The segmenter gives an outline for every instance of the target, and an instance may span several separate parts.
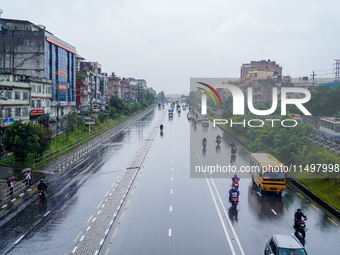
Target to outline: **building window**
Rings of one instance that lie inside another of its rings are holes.
[[[15,108],[15,116],[20,117],[21,109],[19,108]]]
[[[15,92],[15,99],[20,99],[20,92],[16,91]]]
[[[8,99],[12,99],[12,92],[11,91],[7,91],[7,97]]]
[[[7,108],[6,110],[5,108],[6,114],[6,118],[12,117],[11,110],[11,108]]]
[[[52,88],[50,87],[47,88],[47,93],[51,94],[52,92]]]
[[[36,108],[41,108],[41,100],[36,100]]]
[[[26,100],[28,99],[28,92],[23,92],[23,99]]]
[[[37,86],[37,93],[41,93],[41,86]]]
[[[34,85],[31,86],[32,90],[30,91],[35,92],[36,92],[36,86]]]
[[[46,100],[46,106],[47,108],[50,107],[50,100]]]
[[[35,106],[35,100],[32,100],[31,103],[31,108],[33,108],[34,110]]]
[[[28,108],[26,107],[27,108],[23,108],[23,112],[22,116],[28,116]]]

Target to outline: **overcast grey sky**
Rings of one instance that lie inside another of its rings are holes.
[[[189,91],[190,77],[239,77],[241,64],[254,60],[269,59],[274,60],[283,67],[283,74],[298,77],[308,75],[313,71],[333,69],[334,59],[340,58],[339,49],[340,34],[338,25],[340,1],[334,0],[233,0],[164,0],[57,0],[0,0],[0,7],[4,12],[2,18],[29,20],[34,23],[43,25],[56,36],[76,47],[78,53],[89,61],[99,61],[104,72],[114,72],[119,76],[126,77],[145,78],[150,86],[158,92],[163,90],[167,93],[181,93]],[[329,72],[317,72],[321,74],[330,73]]]

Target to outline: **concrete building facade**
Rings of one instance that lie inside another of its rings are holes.
[[[42,26],[36,25],[28,21],[20,20],[4,19],[0,18],[0,73],[7,74],[18,74],[50,80],[52,93],[51,108],[52,115],[57,115],[57,109],[59,114],[65,111],[71,110],[75,107],[76,95],[76,48],[53,35]]]

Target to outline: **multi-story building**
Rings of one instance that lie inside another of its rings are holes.
[[[80,71],[83,72],[87,72],[87,74],[89,78],[89,84],[91,93],[90,96],[90,106],[93,111],[96,111],[100,109],[101,101],[100,83],[101,71],[101,65],[97,62],[87,62],[83,61],[85,62],[80,62]]]
[[[86,78],[82,79],[76,81],[76,105],[78,110],[82,112],[90,109],[90,102],[91,88],[89,85],[89,78],[87,75]]]
[[[246,64],[242,64],[241,69],[241,76],[239,86],[245,94],[247,93],[248,87],[253,87],[253,103],[267,102],[271,102],[272,100],[273,87],[280,87],[282,80],[282,69],[275,61],[267,60],[269,61],[264,60],[258,61],[251,61],[251,63]],[[278,94],[280,94],[280,89],[278,89]]]
[[[113,97],[111,96],[116,96],[120,98],[122,98],[121,85],[121,78],[116,76],[113,72],[110,77],[109,75],[108,78],[108,91],[107,93],[109,98]]]
[[[38,121],[39,123],[47,125],[49,121],[49,116],[51,112],[50,108],[52,95],[52,90],[51,92],[52,85],[50,80],[49,80],[22,75],[4,74],[0,74],[0,89],[3,93],[0,99],[0,106],[1,126],[6,127],[15,121],[20,121],[24,122],[31,121]]]
[[[31,88],[30,93],[30,119],[33,121],[37,121],[42,124],[46,125],[49,123],[49,119],[51,114],[52,92],[52,84],[51,80],[49,80],[42,78],[30,77],[26,77],[29,81],[30,87]]]
[[[250,63],[242,64],[241,69],[241,73],[240,77],[241,79],[245,77],[250,73],[248,72],[259,71],[273,72],[273,75],[278,76],[282,76],[282,67],[279,66],[275,61],[271,61],[269,58],[266,62],[266,60],[256,61],[251,61]]]
[[[75,107],[76,96],[76,92],[75,88],[76,84],[76,48],[55,36],[46,30],[44,26],[36,25],[26,20],[17,20],[0,18],[0,40],[1,44],[0,57],[0,73],[6,73],[17,74],[51,80],[52,94],[51,108],[52,116],[66,112]]]
[[[107,73],[103,73],[102,73],[100,78],[99,76],[99,90],[101,94],[101,98],[100,107],[101,110],[105,110],[105,107],[107,99],[107,91],[108,81],[108,77]]]
[[[126,102],[133,102],[132,93],[132,89],[130,85],[129,84],[127,79],[124,78],[120,81],[121,85],[121,98]]]

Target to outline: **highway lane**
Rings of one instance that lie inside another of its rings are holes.
[[[155,108],[154,110],[132,124],[126,127],[98,150],[93,153],[86,160],[82,160],[60,175],[54,174],[45,177],[49,186],[49,193],[54,195],[48,199],[47,208],[39,213],[38,206],[40,201],[34,201],[30,204],[20,213],[10,221],[2,226],[0,231],[3,237],[2,242],[1,251],[4,251],[24,235],[25,235],[11,250],[10,254],[27,254],[27,251],[35,251],[36,254],[45,254],[47,248],[49,250],[53,249],[54,254],[59,254],[70,253],[77,242],[96,216],[101,207],[108,195],[108,191],[112,189],[122,175],[122,171],[135,152],[153,127],[162,112]]]
[[[251,179],[247,175],[241,174],[243,177],[240,182],[240,202],[238,206],[237,212],[228,209],[231,207],[227,197],[227,193],[232,181],[228,178],[214,178],[213,182],[221,194],[223,203],[232,217],[235,230],[237,233],[244,248],[246,254],[262,254],[264,249],[265,244],[273,234],[289,234],[294,232],[292,225],[294,214],[297,208],[301,208],[308,217],[307,224],[308,231],[305,243],[305,247],[310,254],[336,254],[340,247],[340,245],[336,238],[340,235],[339,222],[299,191],[287,184],[287,190],[283,193],[282,198],[277,195],[269,194],[259,195],[258,190],[252,186]],[[217,127],[213,128],[211,122],[208,129],[201,126],[197,126],[193,133],[198,141],[201,141],[202,137],[207,137],[208,141],[207,149],[206,153],[202,155],[208,165],[229,165],[230,161],[230,143],[234,141],[225,133]],[[249,156],[245,149],[238,145],[238,151],[235,166],[239,167],[248,165],[248,160]],[[217,134],[221,134],[223,138],[220,152],[216,152],[216,145],[212,142],[216,140]]]
[[[166,120],[164,134],[154,141],[152,148],[135,184],[123,206],[124,210],[119,214],[104,244],[99,254],[243,254],[263,254],[265,244],[274,233],[288,234],[293,233],[293,216],[296,209],[301,208],[308,216],[307,226],[309,230],[305,242],[306,248],[310,254],[336,254],[340,247],[337,238],[339,234],[339,223],[299,191],[288,185],[282,196],[270,194],[259,195],[258,190],[252,186],[250,178],[246,175],[241,180],[240,193],[240,202],[236,211],[231,209],[227,193],[231,183],[230,178],[190,178],[190,156],[192,161],[203,161],[228,165],[230,161],[230,144],[233,140],[221,130],[212,128],[211,122],[209,128],[203,128],[199,123],[195,129],[181,114],[180,119],[176,114],[172,121]],[[207,151],[203,152],[201,147],[192,148],[189,153],[187,131],[189,127],[199,146],[203,137],[208,137],[208,146]],[[238,168],[242,165],[248,164],[248,153],[238,145],[238,152],[235,164]],[[216,150],[214,141],[218,133],[223,136],[223,142],[220,150]],[[239,239],[239,246],[236,239]]]
[[[190,166],[189,125],[183,112],[179,118],[176,113],[172,120],[166,119],[164,123],[164,135],[155,139],[144,166],[137,178],[136,182],[122,207],[123,209],[117,217],[118,221],[114,223],[102,248],[99,254],[218,254],[222,253],[229,254],[233,251],[240,255],[235,239],[230,239],[231,246],[226,240],[226,231],[231,233],[230,226],[223,220],[227,216],[218,214],[216,208],[220,209],[212,197],[210,189],[205,179],[190,179],[189,164]]]
[[[289,234],[293,232],[292,224],[294,211],[299,207],[308,215],[306,245],[309,254],[336,254],[340,247],[336,237],[339,237],[339,223],[303,194],[292,187],[288,187],[281,197],[270,195],[260,196],[252,186],[247,176],[242,177],[240,184],[241,197],[237,210],[230,210],[227,193],[232,181],[228,178],[207,179],[203,178],[190,178],[190,163],[229,164],[231,138],[217,128],[202,128],[201,124],[197,125],[196,130],[186,118],[186,111],[180,117],[176,113],[172,120],[164,119],[164,134],[156,137],[144,163],[102,247],[100,254],[241,254],[263,254],[264,246],[273,233]],[[46,254],[47,249],[52,254],[69,254],[96,216],[111,189],[118,180],[122,170],[161,115],[163,111],[156,109],[153,113],[138,121],[116,136],[86,161],[69,169],[61,178],[51,175],[51,187],[56,196],[51,198],[45,213],[50,212],[41,222],[14,247],[9,254],[27,254],[27,251],[33,251],[37,254]],[[20,238],[27,228],[44,215],[37,211],[38,203],[33,203],[20,217],[3,226],[0,231],[9,235],[5,248]],[[248,163],[248,152],[239,146],[235,165],[239,167]],[[218,133],[224,137],[220,150],[216,150],[214,141]],[[204,136],[208,138],[208,148],[204,154],[200,142]],[[190,146],[190,132],[197,141],[196,147]]]

